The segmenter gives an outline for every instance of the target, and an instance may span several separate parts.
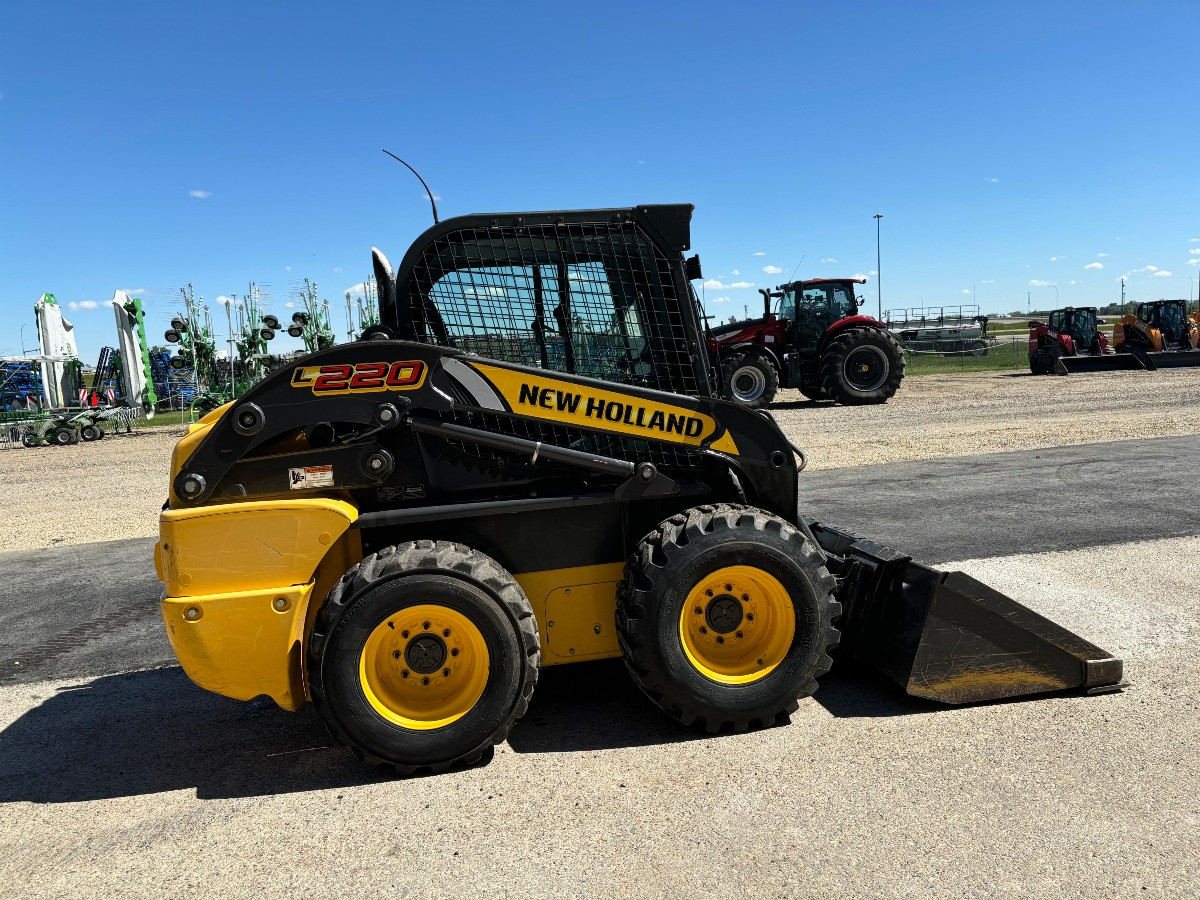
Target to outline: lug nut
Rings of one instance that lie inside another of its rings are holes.
[[[725,587],[725,591],[727,592],[732,591],[732,585],[730,584],[726,584]]]
[[[696,615],[702,615],[704,610],[700,607],[696,607],[694,611]]]
[[[430,622],[426,620],[423,624],[423,629],[428,630],[430,627]]]
[[[754,619],[754,614],[752,613],[748,613],[746,617],[748,621],[753,621]]]
[[[717,639],[717,643],[720,644],[724,644],[724,637],[722,636],[718,636]]]
[[[741,598],[743,602],[747,602],[748,603],[750,599],[748,595],[744,593]]]
[[[759,665],[763,665],[764,664],[764,660],[761,658],[757,660],[757,664]]]
[[[711,597],[715,596],[713,590],[709,589],[708,588],[705,592],[706,596]]]

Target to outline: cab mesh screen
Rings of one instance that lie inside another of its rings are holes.
[[[634,223],[582,223],[553,225],[464,228],[435,239],[425,249],[398,293],[399,302],[409,305],[416,340],[453,347],[485,357],[579,375],[693,395],[697,393],[695,369],[684,326],[672,263]]]

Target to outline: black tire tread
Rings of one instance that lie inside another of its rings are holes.
[[[333,737],[367,764],[390,766],[400,775],[408,775],[421,771],[437,774],[453,767],[474,765],[495,745],[503,741],[512,727],[525,714],[538,679],[541,655],[538,628],[530,602],[512,575],[489,556],[459,543],[445,541],[417,540],[383,548],[349,569],[328,594],[315,619],[307,650],[307,670],[310,698]],[[381,582],[414,572],[434,572],[456,576],[479,586],[499,602],[511,620],[523,648],[522,689],[510,714],[494,732],[477,748],[451,760],[431,765],[409,766],[378,758],[364,751],[342,730],[326,699],[321,682],[321,660],[329,635],[333,633],[338,617],[362,593]]]
[[[668,714],[685,725],[702,728],[710,733],[744,730],[778,723],[798,709],[798,697],[786,699],[769,714],[738,716],[727,714],[715,717],[673,694],[672,685],[653,677],[642,633],[648,595],[654,586],[646,570],[666,564],[672,550],[688,543],[690,537],[719,529],[734,530],[751,528],[757,531],[773,530],[785,541],[796,544],[796,556],[803,559],[815,578],[816,588],[831,597],[825,607],[818,643],[823,649],[802,688],[802,696],[811,695],[817,688],[817,678],[829,671],[833,663],[831,653],[842,637],[833,622],[841,615],[841,604],[831,596],[837,581],[824,565],[820,552],[802,532],[783,519],[756,508],[738,504],[720,503],[699,506],[672,516],[643,538],[626,562],[625,575],[617,590],[616,621],[618,641],[627,670],[642,692]]]
[[[722,367],[722,380],[727,399],[740,403],[734,396],[732,385],[733,373],[748,364],[752,364],[763,372],[766,381],[763,394],[753,403],[741,403],[749,408],[756,409],[769,405],[777,394],[779,386],[779,376],[775,366],[770,360],[757,353],[743,352],[732,355]]]
[[[906,362],[903,352],[895,338],[887,331],[881,328],[851,328],[831,340],[822,354],[819,369],[821,386],[828,397],[844,405],[864,405],[884,403],[895,394],[904,377]],[[880,387],[868,394],[854,393],[844,389],[841,374],[845,359],[855,347],[872,339],[880,340],[886,345],[890,361],[888,377]]]

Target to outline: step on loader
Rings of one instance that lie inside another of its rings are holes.
[[[1161,300],[1137,304],[1133,314],[1124,316],[1113,328],[1114,353],[1088,356],[1058,356],[1050,363],[1057,374],[1128,369],[1156,370],[1160,368],[1174,368],[1200,366],[1200,312],[1188,315],[1186,302],[1182,300]]]
[[[955,704],[1075,689],[1102,691],[1119,687],[1123,664],[1105,651],[962,573],[937,571],[851,531],[805,517],[797,498],[804,459],[769,415],[720,398],[691,279],[700,267],[688,259],[690,205],[584,211],[480,215],[446,220],[418,237],[395,272],[381,252],[374,253],[381,319],[360,341],[304,356],[203,418],[178,442],[154,560],[167,592],[161,608],[173,648],[191,679],[207,689],[242,700],[265,694],[290,711],[311,700],[334,736],[364,760],[407,771],[436,771],[486,758],[527,709],[541,667],[619,657],[648,699],[681,723],[713,732],[766,726],[787,718],[839,656],[868,661],[912,695]]]

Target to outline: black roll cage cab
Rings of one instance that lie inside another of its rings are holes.
[[[701,276],[698,257],[684,260],[683,253],[690,249],[691,204],[665,204],[609,209],[473,214],[450,218],[427,229],[410,245],[393,277],[385,258],[376,251],[374,272],[379,285],[380,323],[397,338],[462,348],[463,340],[434,298],[435,287],[447,274],[473,269],[494,272],[505,267],[527,267],[532,273],[520,299],[537,307],[531,321],[503,321],[478,303],[460,316],[469,315],[474,326],[499,333],[489,348],[510,346],[515,337],[502,332],[520,332],[520,338],[538,345],[534,359],[511,360],[551,368],[546,335],[556,336],[563,371],[617,380],[611,373],[578,370],[571,330],[580,318],[573,312],[568,266],[602,266],[603,289],[613,310],[614,328],[625,330],[622,314],[636,304],[640,326],[645,329],[643,354],[652,364],[644,386],[696,396],[714,397],[718,380],[706,353],[706,326],[690,281]],[[545,311],[546,299],[557,303],[550,320]],[[464,292],[457,302],[471,304],[473,299]]]

